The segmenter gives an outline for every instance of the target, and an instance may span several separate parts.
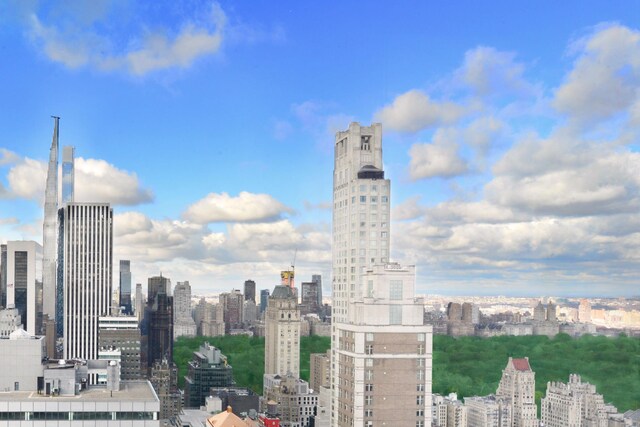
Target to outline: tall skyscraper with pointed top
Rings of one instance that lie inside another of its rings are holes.
[[[44,218],[43,229],[43,313],[49,316],[50,319],[54,319],[56,311],[56,288],[57,266],[57,232],[58,226],[57,222],[58,214],[58,156],[59,134],[59,117],[54,117],[54,128],[46,181]]]

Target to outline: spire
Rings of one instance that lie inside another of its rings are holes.
[[[59,129],[59,117],[53,116],[54,120],[54,127],[46,182],[43,236],[43,313],[48,314],[50,319],[55,319],[56,278],[57,248],[57,221],[58,199],[58,163]]]

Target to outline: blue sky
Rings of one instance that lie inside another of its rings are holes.
[[[329,284],[333,134],[353,121],[383,123],[385,169],[392,182],[392,252],[396,260],[417,265],[419,293],[608,296],[638,294],[640,234],[640,160],[637,155],[640,114],[640,4],[633,2],[366,2],[155,2],[66,0],[57,2],[11,1],[0,4],[0,127],[0,241],[25,238],[41,241],[45,161],[50,146],[53,114],[61,116],[60,143],[77,147],[77,200],[113,202],[116,215],[114,260],[130,258],[136,283],[160,271],[175,281],[189,280],[197,294],[238,288],[246,278],[256,279],[259,288],[272,288],[297,251],[298,282],[320,271]]]

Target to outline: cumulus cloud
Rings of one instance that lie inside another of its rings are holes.
[[[431,100],[428,95],[421,91],[413,89],[396,97],[392,103],[382,108],[374,114],[374,119],[383,123],[386,128],[402,132],[416,132],[423,129],[443,124],[449,124],[454,122],[464,115],[465,109],[460,105],[450,102],[439,102]]]
[[[466,52],[463,65],[456,73],[458,77],[478,94],[482,96],[507,93],[519,93],[524,94],[530,92],[532,88],[523,76],[524,65],[515,61],[515,53],[499,51],[491,47],[481,46]]]
[[[424,214],[425,208],[419,204],[421,196],[417,195],[408,198],[401,203],[393,207],[392,212],[392,220],[403,220],[414,219],[419,217]]]
[[[409,167],[410,177],[414,180],[437,177],[449,178],[466,173],[469,169],[466,161],[460,156],[459,149],[457,142],[451,138],[452,134],[445,129],[440,129],[435,133],[432,143],[417,143],[412,146],[409,152],[410,158],[410,163]]]
[[[151,190],[142,187],[135,173],[122,170],[103,160],[75,158],[75,200],[79,202],[106,202],[116,205],[134,205],[151,202],[154,196]],[[24,158],[12,167],[8,173],[9,191],[12,196],[43,202],[47,170],[47,162]]]
[[[561,112],[580,121],[586,122],[590,120],[605,119],[622,112],[638,100],[639,94],[638,86],[640,82],[640,32],[620,25],[613,25],[604,28],[598,27],[595,32],[575,43],[574,47],[579,53],[572,69],[561,86],[555,92],[554,106]]]
[[[147,30],[141,37],[134,36],[119,48],[114,36],[104,32],[104,26],[98,25],[101,19],[108,19],[110,7],[93,8],[91,16],[85,14],[66,14],[66,25],[44,23],[35,11],[30,16],[28,20],[30,38],[46,57],[69,68],[77,68],[89,66],[105,71],[122,70],[137,76],[143,76],[154,71],[178,68],[188,68],[199,58],[216,54],[222,46],[227,19],[225,13],[217,3],[212,3],[203,20],[196,16],[183,22],[177,32],[169,29]]]
[[[204,198],[189,206],[183,214],[184,219],[198,223],[229,222],[245,222],[268,221],[280,218],[285,213],[293,211],[271,196],[266,194],[256,194],[248,192],[241,192],[235,197],[231,196],[227,193],[210,193]]]

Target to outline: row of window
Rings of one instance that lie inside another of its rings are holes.
[[[0,420],[24,420],[28,421],[33,420],[158,420],[158,412],[0,412]]]

